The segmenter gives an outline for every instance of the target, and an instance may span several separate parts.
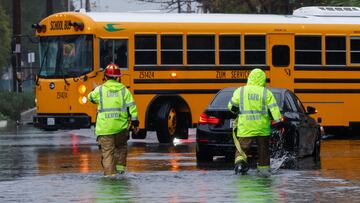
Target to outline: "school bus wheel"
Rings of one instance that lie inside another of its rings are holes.
[[[177,112],[174,106],[170,103],[163,103],[159,109],[157,114],[156,129],[157,137],[160,143],[171,143],[173,140],[177,131],[178,131],[177,118]]]

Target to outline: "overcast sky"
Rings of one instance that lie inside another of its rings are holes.
[[[122,12],[141,11],[158,11],[167,12],[165,11],[164,10],[164,5],[157,3],[149,3],[143,2],[136,0],[91,0],[92,5],[96,4],[97,8],[92,7],[92,11],[107,12]],[[80,8],[80,0],[73,0],[76,9]],[[195,9],[195,4],[193,8]],[[85,2],[85,0],[81,1]],[[177,12],[177,10],[174,11]],[[84,2],[83,5],[85,4]]]

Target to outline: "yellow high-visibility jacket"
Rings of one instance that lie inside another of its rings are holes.
[[[266,76],[264,72],[260,69],[253,69],[249,75],[246,86],[241,87],[237,88],[234,92],[232,97],[228,105],[229,109],[235,113],[238,113],[237,124],[237,136],[240,137],[268,136],[271,134],[270,121],[270,116],[268,112],[270,109],[273,119],[277,122],[279,122],[281,118],[281,114],[279,108],[273,95],[269,89],[265,88],[266,80]],[[234,109],[238,109],[238,111],[234,112]]]
[[[97,136],[115,134],[123,131],[127,129],[129,125],[129,115],[132,121],[137,121],[138,114],[136,105],[134,101],[133,97],[128,89],[121,83],[111,79],[106,81],[103,85],[97,87],[91,92],[88,95],[89,100],[94,103],[98,104],[98,111],[96,123],[96,128],[95,132]]]

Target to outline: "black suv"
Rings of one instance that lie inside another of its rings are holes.
[[[276,149],[276,146],[280,146],[286,151],[291,153],[296,157],[301,157],[311,155],[318,161],[320,154],[320,139],[321,135],[320,126],[309,114],[316,114],[316,108],[308,106],[306,110],[296,95],[291,91],[287,89],[277,88],[269,88],[275,97],[278,105],[283,116],[283,127],[281,131],[273,129],[270,139],[270,150]],[[212,161],[214,156],[225,156],[230,159],[234,158],[235,146],[233,142],[232,131],[232,126],[236,116],[228,110],[227,106],[236,88],[231,87],[222,89],[218,92],[205,110],[200,116],[198,123],[196,134],[196,156],[198,162]],[[253,145],[251,152],[256,152],[256,145]],[[279,145],[280,140],[283,144]]]

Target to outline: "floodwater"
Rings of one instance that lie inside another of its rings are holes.
[[[60,131],[49,132],[41,131],[30,126],[22,126],[14,129],[0,129],[0,202],[323,202],[360,202],[360,140],[323,140],[321,146],[321,158],[320,165],[315,163],[311,157],[299,161],[297,169],[291,170],[281,169],[268,178],[258,177],[253,170],[247,176],[240,176],[234,175],[232,163],[227,162],[221,158],[216,159],[213,164],[196,164],[194,135],[190,135],[190,139],[173,144],[158,144],[156,138],[152,133],[146,140],[129,140],[128,170],[126,174],[115,178],[103,178],[99,153],[92,130]]]

